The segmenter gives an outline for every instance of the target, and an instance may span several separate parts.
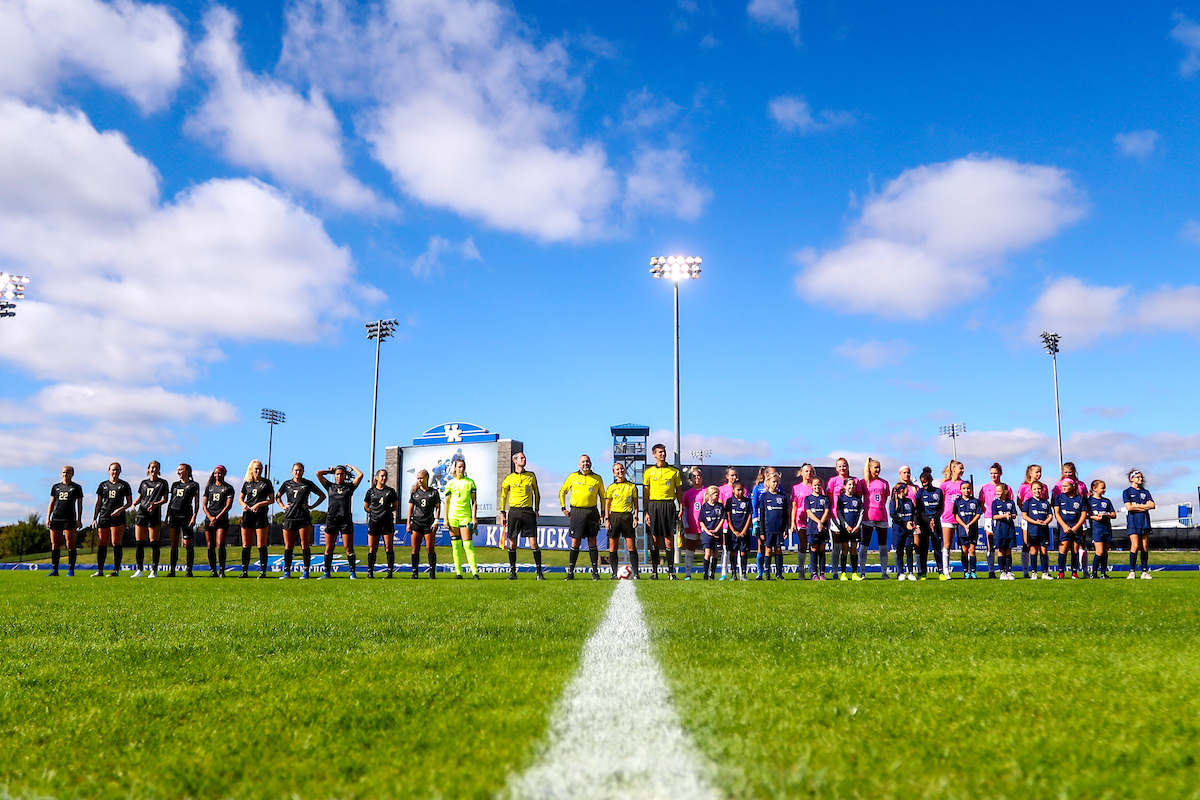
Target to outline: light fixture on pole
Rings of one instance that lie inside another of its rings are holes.
[[[394,319],[381,319],[365,325],[368,339],[376,340],[376,350],[371,442],[370,471],[371,480],[373,480],[375,471],[376,431],[380,354],[380,346],[383,341],[393,336],[398,322]]]
[[[711,449],[693,449],[689,452],[693,459],[698,461],[702,464],[704,463],[704,459],[712,456],[713,452]]]
[[[1063,456],[1059,394],[1057,371],[1057,355],[1060,349],[1059,344],[1061,339],[1060,334],[1043,331],[1041,337],[1045,350],[1052,356],[1055,402],[1056,425],[1060,471],[1060,475],[1063,463]]]
[[[952,439],[952,445],[953,459],[957,461],[957,456],[956,439],[967,431],[964,423],[954,423],[939,427],[939,435],[948,436]]]
[[[272,409],[263,408],[261,414],[261,418],[269,423],[269,434],[268,457],[267,468],[265,477],[271,480],[271,469],[273,442],[273,429],[275,425],[282,424],[286,421],[284,412]]]
[[[650,272],[656,279],[666,278],[672,281],[674,288],[674,411],[675,455],[674,462],[676,467],[681,466],[680,396],[679,333],[679,285],[682,280],[699,278],[701,271],[702,258],[690,256],[671,256],[667,257],[652,257]]]
[[[14,300],[21,300],[25,298],[24,291],[30,278],[16,275],[5,272],[0,272],[0,318],[15,316],[15,305]]]

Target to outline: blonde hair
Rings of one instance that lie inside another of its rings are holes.
[[[964,467],[963,463],[955,459],[951,459],[943,470],[943,480],[951,480],[953,475],[953,468],[956,464],[960,467]]]
[[[253,468],[256,464],[260,469],[260,474],[263,467],[262,462],[256,459],[250,461],[246,469],[244,480],[249,483],[252,479],[252,474]]]
[[[1026,467],[1024,483],[1032,485],[1033,482],[1032,477],[1033,470],[1042,470],[1041,466],[1037,464],[1031,464]]]
[[[705,488],[703,497],[707,502],[710,496],[719,496],[719,487],[715,485],[710,485]]]
[[[871,457],[868,457],[864,463],[863,478],[869,481],[871,478],[871,465],[873,464],[881,469],[881,465],[879,461]]]

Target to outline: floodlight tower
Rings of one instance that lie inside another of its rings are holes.
[[[261,418],[269,423],[269,435],[268,458],[266,476],[270,481],[271,478],[271,470],[273,439],[273,429],[275,425],[282,424],[286,421],[284,412],[272,409],[263,408],[261,414]]]
[[[376,341],[376,349],[371,444],[370,469],[370,480],[374,481],[376,445],[376,430],[380,353],[381,342],[393,336],[397,323],[395,319],[382,319],[366,324],[367,338]]]
[[[674,289],[674,410],[675,452],[674,464],[677,468],[681,466],[680,394],[679,335],[679,285],[682,280],[697,279],[701,272],[702,257],[689,256],[672,256],[668,257],[652,257],[650,272],[656,279],[667,278],[672,281]]]
[[[689,452],[693,460],[698,460],[702,466],[705,460],[704,459],[712,456],[713,452],[711,449],[694,449]]]
[[[5,272],[0,272],[0,318],[15,316],[15,305],[14,300],[23,300],[26,285],[29,281],[28,277],[15,275]]]
[[[1055,401],[1056,425],[1060,471],[1060,475],[1063,463],[1063,455],[1059,393],[1057,370],[1057,356],[1059,352],[1060,334],[1043,331],[1041,337],[1045,349],[1052,357]]]
[[[939,435],[948,436],[952,439],[952,445],[953,459],[957,461],[956,439],[967,431],[964,423],[954,423],[939,427]]]

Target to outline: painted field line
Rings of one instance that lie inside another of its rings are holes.
[[[667,684],[650,648],[649,632],[632,582],[622,581],[614,588],[604,620],[584,647],[580,669],[565,691],[555,711],[547,743],[537,762],[526,772],[509,780],[509,796],[517,800],[596,798],[600,800],[654,800],[676,798],[715,800],[718,796],[705,778],[706,768],[672,706]]]

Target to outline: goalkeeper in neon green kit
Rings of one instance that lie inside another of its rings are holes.
[[[458,457],[453,462],[451,468],[452,479],[443,487],[444,505],[444,515],[450,532],[456,578],[462,579],[462,563],[464,555],[474,578],[479,579],[473,543],[474,532],[477,526],[477,491],[475,482],[466,475],[465,461]]]

